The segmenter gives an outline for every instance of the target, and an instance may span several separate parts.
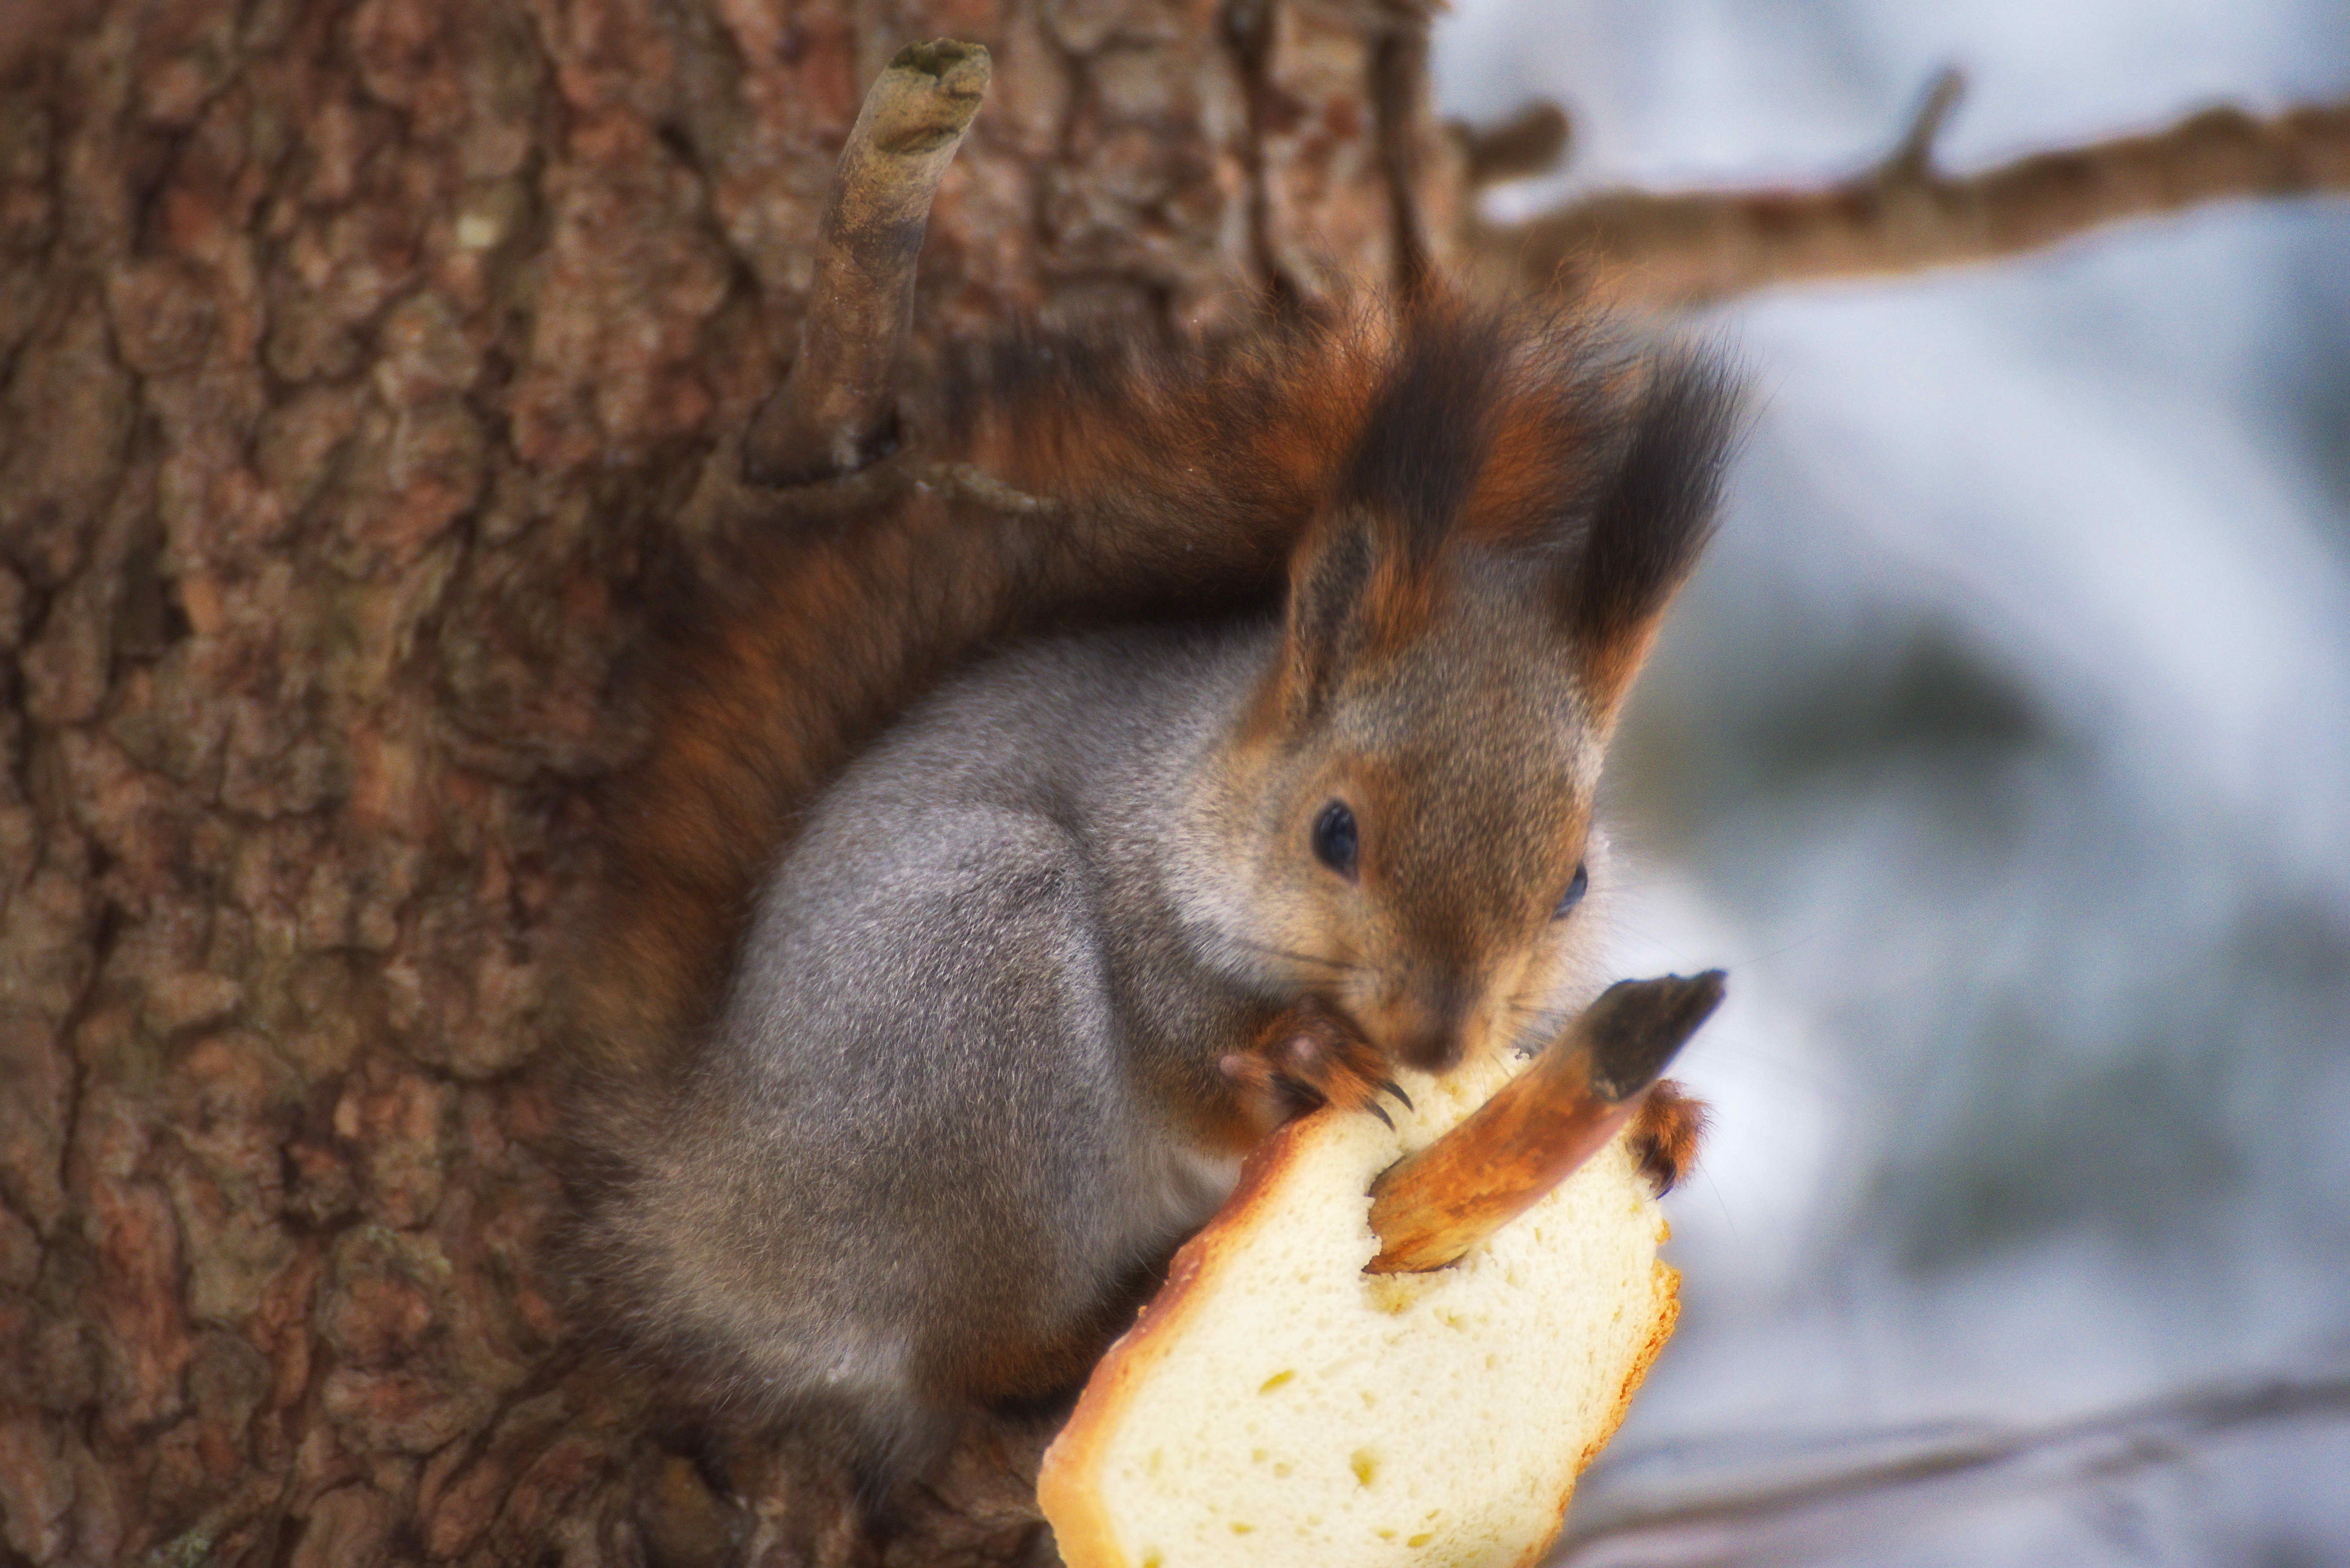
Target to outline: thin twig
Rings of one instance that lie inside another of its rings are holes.
[[[2350,1417],[2350,1373],[2188,1390],[2140,1404],[2035,1428],[1923,1438],[1901,1433],[1867,1443],[1877,1457],[1846,1466],[1762,1480],[1709,1480],[1674,1495],[1583,1499],[1548,1563],[1550,1568],[1588,1568],[1600,1563],[1682,1568],[1785,1560],[1832,1536],[1844,1543],[1905,1533],[1968,1506],[2093,1483],[2183,1460],[2202,1444],[2247,1428]],[[1798,1449],[1799,1439],[1775,1446]]]
[[[1945,67],[1930,80],[1906,134],[1877,172],[1880,182],[1921,183],[1934,179],[1933,151],[1939,136],[1964,95],[1964,76],[1954,67]]]
[[[2029,156],[1969,177],[1950,177],[1934,167],[1931,145],[1959,95],[1956,73],[1944,73],[1893,155],[1855,177],[1820,188],[1676,192],[1622,191],[1598,193],[1523,223],[1483,227],[1471,240],[1476,251],[1538,289],[1588,292],[1619,302],[1655,306],[1699,306],[1778,284],[1912,271],[1990,260],[2037,249],[2104,225],[2226,200],[2350,192],[2350,102],[2301,108],[2263,118],[2230,107],[2205,109],[2162,130]]]
[[[910,332],[916,265],[937,187],[982,102],[992,72],[988,52],[975,44],[941,40],[910,46],[897,55],[868,93],[839,160],[816,242],[813,286],[797,356],[783,386],[755,418],[744,445],[745,473],[757,483],[796,485],[855,472],[883,452],[895,436],[894,376]]]

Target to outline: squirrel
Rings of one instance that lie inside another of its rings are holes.
[[[1230,1192],[1242,1157],[1287,1116],[1323,1103],[1379,1116],[1398,1064],[1440,1074],[1471,1052],[1539,1048],[1601,981],[1594,915],[1612,876],[1594,800],[1604,745],[1661,615],[1711,534],[1737,401],[1728,373],[1701,352],[1627,347],[1594,315],[1476,305],[1432,289],[1409,299],[1291,311],[1209,348],[1013,337],[950,365],[907,450],[991,481],[985,491],[917,483],[855,522],[750,539],[652,691],[653,742],[609,804],[609,888],[581,961],[581,1026],[572,1110],[579,1264],[625,1342],[688,1376],[702,1403],[822,1432],[878,1492],[926,1466],[972,1412],[1046,1400],[1076,1387],[1174,1250]],[[1701,1108],[1661,1085],[1635,1129],[1659,1189],[1692,1155]]]

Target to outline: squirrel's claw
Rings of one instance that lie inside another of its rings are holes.
[[[1273,1121],[1325,1105],[1367,1110],[1392,1129],[1395,1123],[1377,1096],[1390,1092],[1409,1108],[1410,1100],[1389,1076],[1387,1059],[1331,1009],[1309,998],[1272,1017],[1257,1035],[1252,1050],[1225,1055],[1217,1063],[1221,1075]]]
[[[1380,1090],[1392,1096],[1409,1111],[1416,1111],[1416,1107],[1410,1097],[1399,1085],[1390,1077],[1381,1077],[1377,1085]]]

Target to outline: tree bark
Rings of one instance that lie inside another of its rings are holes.
[[[39,1563],[860,1563],[875,1555],[848,1528],[839,1478],[789,1449],[688,1453],[642,1420],[643,1389],[579,1347],[539,1248],[557,1209],[539,1073],[555,1022],[563,911],[593,874],[594,785],[630,752],[624,674],[659,574],[706,532],[751,414],[787,369],[832,165],[868,84],[904,42],[947,34],[988,46],[995,81],[932,213],[914,318],[920,347],[1024,311],[1170,333],[1205,331],[1268,290],[1311,293],[1341,270],[1384,279],[1402,265],[1392,149],[1426,146],[1409,177],[1440,206],[1456,164],[1416,96],[1374,90],[1398,17],[1272,0],[111,0],[15,8],[0,32],[0,1557]],[[889,1562],[1006,1563],[1039,1548],[1025,1482],[1036,1433],[978,1433],[886,1552]]]
[[[651,1420],[642,1380],[586,1350],[541,1248],[560,1207],[544,1156],[565,912],[593,882],[597,784],[631,754],[627,670],[666,572],[707,555],[740,487],[742,434],[793,355],[832,166],[868,85],[903,43],[946,34],[988,47],[994,81],[933,207],[916,296],[914,354],[1017,313],[1188,335],[1342,278],[1396,284],[1517,236],[1471,232],[1462,172],[1476,144],[1440,134],[1427,109],[1420,20],[1404,0],[12,0],[0,18],[0,1563],[1013,1564],[1046,1550],[1031,1497],[1037,1428],[976,1431],[884,1549],[857,1534],[839,1476],[788,1445],[698,1441]],[[2269,187],[2251,166],[2200,196]]]

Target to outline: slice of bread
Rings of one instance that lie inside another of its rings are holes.
[[[1362,1271],[1379,1248],[1367,1220],[1371,1179],[1455,1125],[1506,1081],[1512,1067],[1496,1064],[1405,1083],[1419,1109],[1397,1115],[1393,1132],[1368,1115],[1324,1111],[1284,1127],[1253,1157],[1231,1201],[1177,1256],[1166,1284],[1099,1366],[1043,1463],[1038,1495],[1067,1568],[1274,1568],[1532,1564],[1556,1536],[1575,1477],[1612,1434],[1678,1315],[1677,1272],[1657,1260],[1665,1223],[1621,1137],[1454,1265],[1429,1273],[1369,1276]]]

